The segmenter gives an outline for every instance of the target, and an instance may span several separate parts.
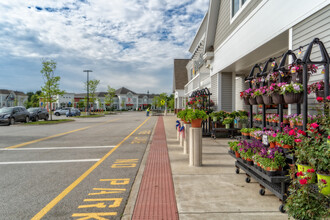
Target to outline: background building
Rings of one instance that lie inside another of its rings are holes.
[[[174,101],[174,105],[175,113],[176,113],[181,110],[185,107],[185,96],[184,87],[187,82],[188,82],[187,71],[186,67],[189,61],[189,59],[174,59],[174,63],[173,80],[173,85]]]
[[[18,91],[14,91],[10,90],[0,89],[0,108],[4,107],[23,106],[26,101],[27,103],[28,97],[25,93]]]

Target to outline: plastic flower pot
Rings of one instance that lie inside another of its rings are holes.
[[[275,142],[270,142],[270,148],[275,148]]]
[[[283,95],[277,93],[273,93],[275,94],[272,94],[272,100],[274,104],[283,104],[284,103],[283,96]]]
[[[284,97],[284,102],[287,104],[302,103],[303,93],[297,93],[289,92],[291,93],[286,93],[282,96]]]
[[[330,175],[323,174],[317,173],[317,177],[319,185],[323,184],[322,182],[321,184],[321,179],[322,179],[326,181],[326,185],[323,189],[322,187],[321,193],[327,196],[330,194],[330,184],[329,186],[330,180]]]
[[[292,149],[294,147],[290,145],[283,145],[282,147],[285,149]]]
[[[261,96],[257,96],[256,99],[257,103],[260,104],[264,104],[263,97]]]
[[[269,105],[273,104],[272,103],[272,97],[271,96],[263,95],[262,96],[264,104]]]
[[[217,121],[217,117],[214,117],[212,118],[215,123]]]
[[[253,163],[253,160],[249,158],[246,158],[247,164],[251,165],[252,167]]]
[[[230,124],[225,124],[225,128],[228,129],[230,128]]]
[[[184,124],[191,124],[190,121],[185,121],[184,119]]]
[[[316,91],[316,97],[320,97],[324,98],[324,90],[320,90]]]
[[[240,153],[237,151],[235,151],[235,154],[236,158],[240,158]]]
[[[196,128],[200,128],[202,124],[202,120],[204,119],[193,119],[195,120],[191,120],[191,127]]]
[[[250,105],[249,100],[249,98],[245,98],[243,99],[245,104],[248,105]]]
[[[315,173],[311,173],[307,172],[308,169],[312,169],[312,167],[308,165],[300,164],[297,163],[298,172],[303,172],[304,174],[304,176],[299,176],[298,178],[302,179],[303,178],[309,177],[312,178],[308,180],[308,183],[315,183],[316,179],[316,175]]]
[[[250,97],[249,100],[250,105],[257,105],[257,103],[256,98],[254,98]]]

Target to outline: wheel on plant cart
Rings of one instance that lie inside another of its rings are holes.
[[[239,174],[240,172],[239,168],[236,168],[236,174]]]
[[[250,177],[246,177],[245,181],[247,182],[245,183],[250,183],[251,181]]]
[[[284,208],[284,204],[283,204],[279,206],[279,210],[281,213],[285,213],[286,212]]]
[[[261,188],[259,191],[259,194],[262,196],[266,195],[265,194],[265,189]]]

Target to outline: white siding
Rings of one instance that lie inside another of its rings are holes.
[[[248,111],[249,110],[248,105],[245,105],[243,100],[240,97],[240,92],[248,88],[248,83],[245,83],[244,78],[245,77],[236,77],[235,83],[236,85],[235,93],[236,99],[235,108],[236,112],[238,110],[244,110]]]
[[[292,41],[292,46],[294,50],[300,46],[305,45],[311,42],[314,38],[318,38],[322,41],[326,48],[328,53],[330,52],[330,4],[328,6],[320,10],[314,14],[299,23],[292,28],[293,32]],[[324,67],[319,65],[319,71],[315,74],[310,77],[309,84],[311,84],[317,81],[324,80],[324,75],[320,73]],[[320,51],[318,46],[314,46],[312,51],[311,58],[312,61],[319,61],[322,59]],[[310,94],[308,97],[309,109],[311,109],[315,106],[311,105],[316,103],[314,94]],[[307,47],[304,47],[301,55],[301,59],[302,58]],[[293,114],[295,113],[296,105],[292,105]]]
[[[211,96],[211,100],[213,100],[215,104],[215,109],[217,109],[218,103],[218,74],[213,74],[215,75],[211,76],[211,86],[210,91],[212,95]]]

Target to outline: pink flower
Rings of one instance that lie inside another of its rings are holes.
[[[269,89],[271,90],[274,90],[274,87],[272,86],[271,85]]]
[[[289,131],[289,135],[292,136],[296,135],[295,134],[295,132],[296,131],[293,130]]]
[[[298,130],[298,133],[303,135],[306,136],[306,132],[302,131],[303,130]]]
[[[277,136],[275,132],[274,134],[271,135],[275,138]],[[330,136],[329,135],[329,137],[330,137]]]
[[[315,122],[316,123],[312,123],[311,126],[312,127],[315,129],[320,126]]]
[[[315,171],[313,168],[312,169],[308,169],[307,172],[310,173],[314,173]]]
[[[328,135],[328,139],[330,139],[330,135]]]
[[[327,95],[327,100],[330,101],[330,94],[328,97]]]
[[[323,98],[322,97],[318,97],[315,99],[319,102],[322,102],[323,100]]]
[[[320,180],[323,184],[327,184],[327,181],[323,179],[320,179]]]
[[[301,185],[303,185],[307,184],[307,179],[300,179],[299,181]]]
[[[298,143],[302,142],[301,139],[296,139],[294,140],[297,144]]]

